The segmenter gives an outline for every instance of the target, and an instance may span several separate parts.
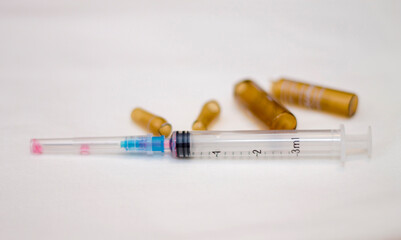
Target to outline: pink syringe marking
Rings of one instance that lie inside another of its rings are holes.
[[[80,148],[80,154],[84,155],[88,155],[89,154],[89,150],[90,148],[88,144],[82,144]]]
[[[35,154],[42,154],[43,150],[42,145],[37,141],[39,140],[33,139],[31,141],[31,152]]]

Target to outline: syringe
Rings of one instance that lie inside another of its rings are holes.
[[[179,158],[268,158],[339,158],[345,161],[346,155],[357,154],[367,154],[370,158],[372,146],[371,130],[369,126],[367,134],[353,135],[346,135],[342,124],[340,129],[330,130],[286,130],[222,131],[174,131],[171,137],[147,135],[143,136],[108,137],[73,138],[55,139],[31,139],[31,152],[35,154],[56,153],[77,153],[84,154],[107,153],[146,153],[151,154],[155,153],[164,154],[169,153],[173,156]]]

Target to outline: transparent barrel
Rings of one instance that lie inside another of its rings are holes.
[[[144,152],[148,153],[159,152],[164,152],[164,136],[155,137],[151,135],[145,136],[137,136],[115,137],[100,137],[78,138],[43,139],[31,139],[31,152],[35,154],[56,153],[75,153],[84,154],[103,153]]]
[[[231,157],[256,158],[337,158],[344,159],[346,155],[365,153],[370,155],[371,143],[371,139],[370,128],[368,134],[346,136],[343,128],[335,130],[282,130],[260,131],[195,131],[189,132],[189,146],[188,153],[185,157],[233,158]],[[177,134],[173,134],[172,139],[172,151],[178,157],[183,157],[174,147],[177,140]]]

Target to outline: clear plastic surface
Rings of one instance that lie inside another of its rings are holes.
[[[156,152],[164,152],[164,137],[155,137],[151,134],[144,136],[108,137],[101,137],[79,138],[42,139],[31,139],[31,152],[35,154],[50,153],[77,153],[81,154],[104,153],[143,152],[149,153]]]
[[[234,131],[196,131],[186,132],[185,138],[178,132],[173,132],[171,139],[166,139],[162,136],[154,136],[150,134],[146,136],[113,137],[54,139],[31,139],[31,152],[35,154],[50,153],[77,153],[81,154],[104,153],[115,153],[134,152],[138,153],[171,152],[173,156],[198,158],[202,157],[215,158],[290,158],[336,158],[345,160],[348,155],[362,154],[371,155],[371,131],[369,127],[367,134],[352,135],[346,134],[342,125],[340,129],[328,130],[298,130]]]
[[[281,130],[259,131],[194,131],[190,132],[190,157],[230,158],[235,157],[256,158],[332,158],[345,159],[347,155],[356,154],[367,154],[369,157],[371,153],[371,134],[370,127],[367,134],[355,135],[346,135],[342,125],[340,129],[332,130]]]

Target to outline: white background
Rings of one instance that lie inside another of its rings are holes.
[[[0,239],[269,239],[401,239],[401,110],[400,106],[401,48],[401,1],[318,1],[314,2],[282,1],[88,1],[19,0],[0,2]],[[349,119],[289,106],[298,119],[298,129],[338,128],[342,122],[349,132],[365,132],[370,124],[373,129],[373,155],[370,162],[361,157],[341,167],[336,161],[240,160],[177,160],[170,158],[137,158],[130,156],[32,156],[29,151],[29,138],[54,137],[139,135],[146,133],[130,121],[130,111],[138,105],[168,119],[176,130],[189,130],[203,103],[214,97],[222,106],[222,115],[212,129],[219,130],[259,129],[255,122],[241,112],[233,98],[233,85],[244,78],[252,78],[267,90],[271,81],[281,75],[358,93],[360,103],[356,116]]]

